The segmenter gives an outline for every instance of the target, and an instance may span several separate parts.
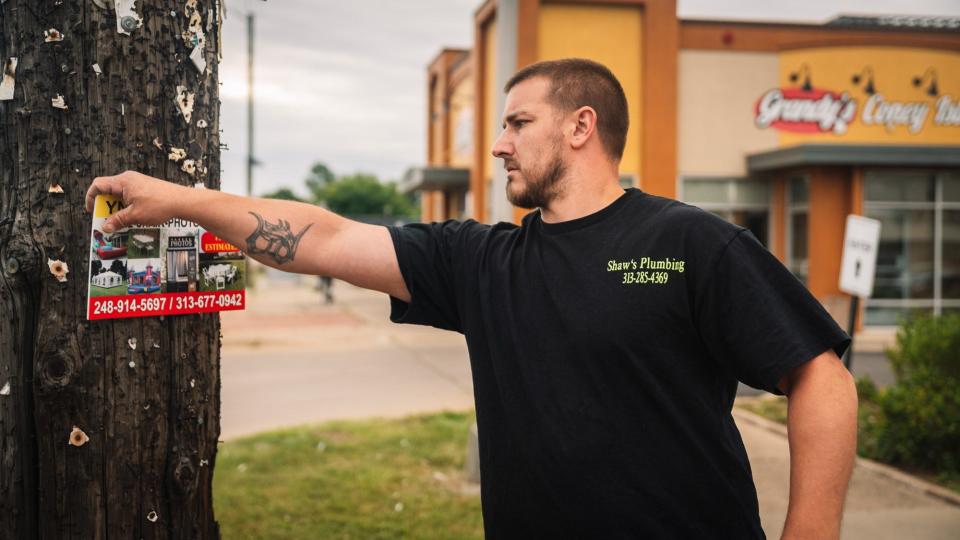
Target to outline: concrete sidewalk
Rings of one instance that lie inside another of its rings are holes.
[[[261,281],[257,290],[247,292],[247,311],[222,313],[222,438],[229,439],[273,428],[335,419],[402,416],[423,412],[472,409],[473,405],[472,383],[465,343],[461,335],[426,327],[392,324],[388,319],[389,304],[386,296],[336,282],[334,289],[336,304],[328,307],[312,287],[314,280],[286,280]]]
[[[385,295],[365,291],[338,281],[335,286],[336,305],[324,305],[311,280],[273,274],[270,280],[261,280],[256,291],[248,291],[248,311],[223,313],[222,410],[222,437],[228,439],[279,427],[343,418],[396,417],[415,413],[473,408],[473,399],[469,362],[463,338],[457,334],[425,327],[392,324],[388,320],[389,306]],[[960,507],[924,492],[925,482],[905,480],[867,463],[858,463],[847,501],[843,539],[960,539]],[[735,415],[750,457],[759,496],[762,522],[769,537],[778,539],[787,507],[789,488],[789,451],[783,430],[750,414],[739,412]]]

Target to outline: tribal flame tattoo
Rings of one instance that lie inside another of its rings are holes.
[[[246,252],[250,255],[257,255],[262,254],[269,255],[278,264],[283,264],[294,260],[297,247],[302,237],[313,224],[308,225],[295,236],[292,232],[289,222],[281,219],[276,223],[269,223],[261,216],[253,212],[247,212],[256,218],[258,223],[257,227],[246,240]]]

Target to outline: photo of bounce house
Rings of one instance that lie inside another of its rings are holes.
[[[152,265],[148,264],[144,271],[136,271],[130,270],[128,273],[128,281],[129,279],[128,290],[128,294],[138,294],[159,292],[161,288],[161,277],[159,272],[154,272]]]
[[[94,240],[93,245],[93,249],[101,259],[107,260],[126,255],[127,249],[123,244],[123,238],[120,234],[110,235],[105,235],[100,231],[94,230],[93,234]]]

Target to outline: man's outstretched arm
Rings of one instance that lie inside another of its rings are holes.
[[[781,381],[780,388],[788,397],[788,433],[791,466],[789,506],[782,539],[786,540],[803,539],[838,539],[845,497],[852,472],[856,448],[857,426],[857,395],[853,378],[831,349],[797,368]]]
[[[91,211],[97,194],[110,194],[122,199],[125,208],[108,219],[104,226],[106,232],[137,224],[158,225],[176,217],[192,221],[242,249],[246,254],[265,264],[289,272],[331,276],[365,288],[381,291],[408,302],[411,296],[402,278],[391,238],[386,228],[352,221],[317,206],[289,201],[242,197],[211,190],[188,188],[141,174],[130,171],[114,176],[96,178],[86,194],[86,211]]]

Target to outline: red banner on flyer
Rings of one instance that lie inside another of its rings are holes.
[[[245,308],[245,290],[235,291],[194,292],[148,295],[130,295],[95,297],[89,303],[88,319],[92,320],[169,315],[176,315],[234,310],[241,310]]]

